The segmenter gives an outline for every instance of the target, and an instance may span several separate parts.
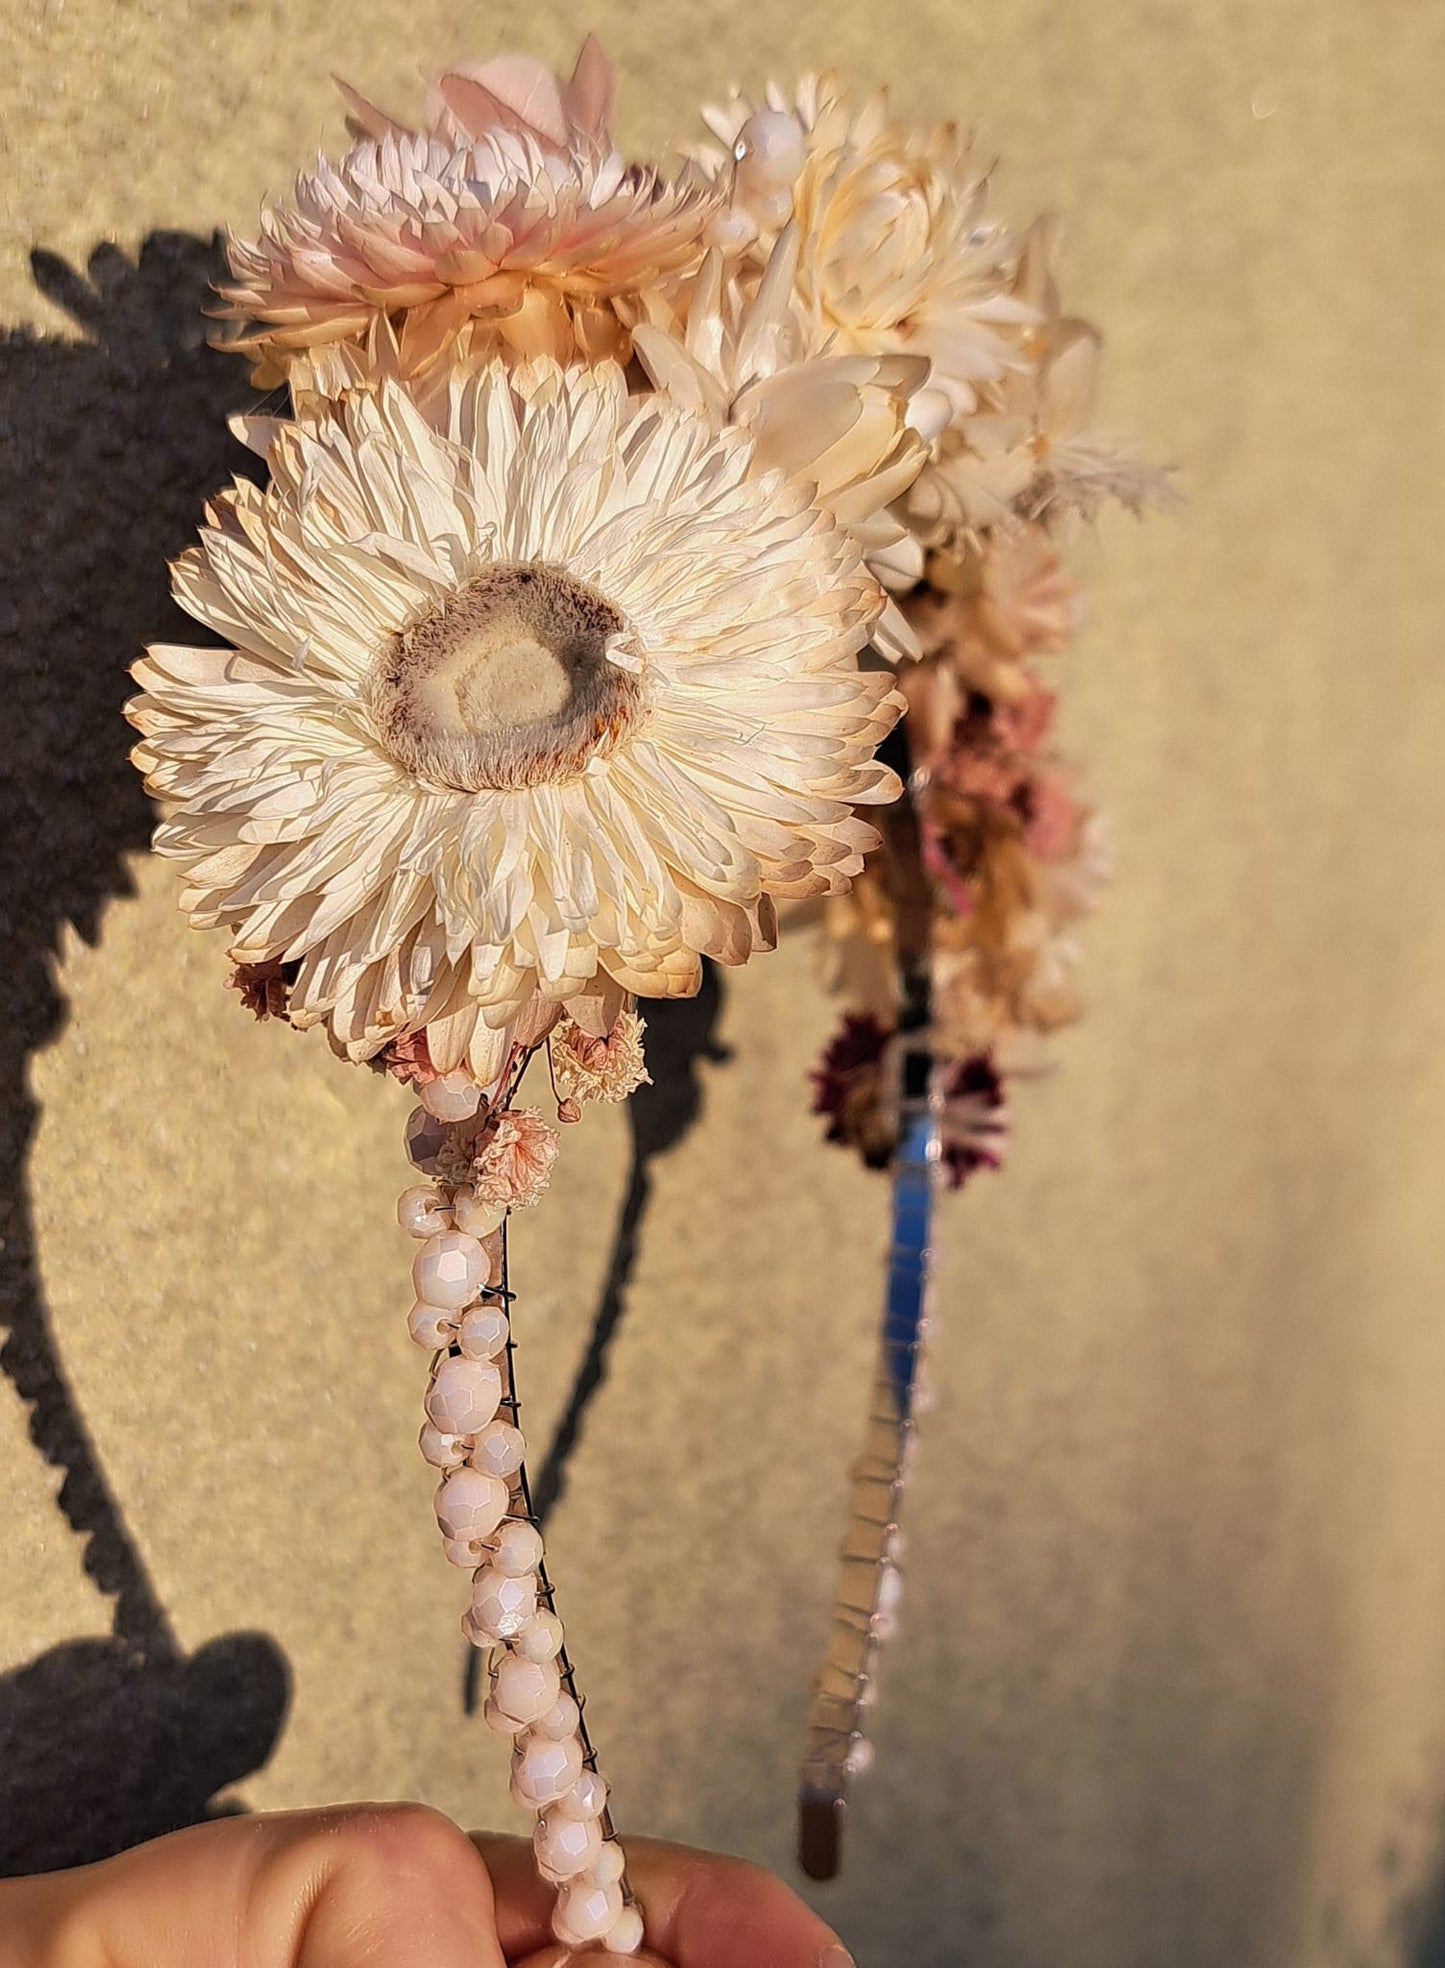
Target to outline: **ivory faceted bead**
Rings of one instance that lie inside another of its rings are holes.
[[[491,1699],[500,1711],[523,1725],[533,1725],[556,1705],[560,1691],[560,1675],[554,1662],[532,1663],[513,1653],[508,1653],[498,1663],[492,1678]]]
[[[614,1838],[601,1843],[597,1857],[586,1871],[586,1883],[604,1886],[621,1882],[625,1869],[625,1859],[621,1846]]]
[[[443,1537],[443,1550],[446,1561],[462,1570],[473,1571],[477,1566],[481,1548],[477,1544]]]
[[[502,1386],[500,1373],[492,1363],[449,1357],[440,1363],[427,1392],[425,1403],[427,1415],[437,1427],[457,1435],[475,1436],[494,1416],[501,1399]]]
[[[453,1227],[452,1213],[434,1188],[428,1185],[407,1188],[398,1199],[397,1214],[400,1227],[414,1238],[425,1239]]]
[[[607,1805],[607,1785],[597,1772],[584,1769],[570,1790],[558,1799],[557,1808],[566,1815],[582,1818],[600,1818]]]
[[[457,1190],[453,1203],[453,1215],[458,1228],[479,1238],[484,1238],[499,1228],[506,1215],[505,1206],[479,1200],[470,1186]]]
[[[470,1458],[474,1466],[493,1476],[508,1478],[519,1470],[525,1457],[525,1439],[517,1427],[497,1417],[488,1423],[477,1436]]]
[[[466,1461],[471,1445],[467,1437],[439,1428],[429,1420],[423,1425],[418,1438],[419,1448],[424,1459],[432,1466],[444,1470],[458,1468]]]
[[[472,1605],[469,1617],[473,1631],[482,1635],[486,1641],[497,1642],[510,1639],[530,1620],[537,1607],[537,1582],[535,1577],[510,1578],[490,1566],[483,1566],[474,1578]]]
[[[641,1913],[635,1906],[624,1906],[622,1912],[604,1936],[604,1946],[609,1953],[620,1955],[633,1955],[640,1949],[644,1936],[644,1925]]]
[[[554,1807],[541,1815],[532,1835],[538,1869],[555,1881],[569,1880],[584,1874],[591,1879],[596,1860],[603,1847],[601,1828],[596,1820],[581,1820],[560,1814]]]
[[[412,1269],[413,1282],[418,1298],[442,1308],[457,1311],[474,1299],[487,1281],[489,1261],[478,1238],[451,1229],[429,1237],[415,1256]]]
[[[480,1304],[469,1308],[461,1317],[458,1333],[458,1342],[463,1356],[474,1359],[492,1359],[505,1348],[509,1328],[506,1314],[500,1305]]]
[[[459,1070],[453,1070],[418,1088],[418,1097],[427,1113],[446,1123],[454,1123],[469,1118],[476,1113],[481,1099],[481,1090],[467,1074]]]
[[[483,1718],[486,1726],[496,1733],[513,1736],[520,1734],[528,1725],[506,1714],[498,1708],[494,1700],[489,1697],[483,1706]]]
[[[903,1597],[903,1576],[896,1565],[889,1563],[882,1567],[879,1577],[875,1603],[877,1614],[892,1614],[897,1612]]]
[[[519,1740],[513,1755],[510,1789],[515,1802],[536,1810],[558,1802],[572,1790],[583,1771],[582,1749],[576,1738],[557,1743],[529,1732]]]
[[[536,1571],[543,1555],[543,1540],[536,1527],[522,1519],[512,1518],[500,1525],[491,1541],[492,1553],[490,1562],[501,1572],[510,1577],[523,1577]]]
[[[506,1515],[510,1500],[508,1486],[501,1480],[467,1466],[448,1474],[435,1493],[435,1508],[439,1525],[446,1539],[476,1546],[491,1536]]]
[[[561,1620],[549,1610],[540,1610],[519,1630],[515,1640],[516,1650],[527,1660],[540,1661],[554,1659],[561,1651],[564,1635]]]
[[[414,1304],[408,1317],[408,1330],[413,1341],[427,1350],[435,1352],[450,1347],[455,1329],[455,1314],[419,1299]]]
[[[866,1774],[872,1767],[874,1760],[874,1751],[872,1743],[864,1737],[854,1736],[844,1759],[844,1768],[849,1775],[858,1776]]]
[[[581,1718],[579,1705],[573,1697],[564,1691],[559,1693],[553,1705],[544,1713],[539,1715],[534,1725],[538,1734],[553,1740],[563,1740],[578,1733]]]
[[[616,1924],[625,1907],[620,1885],[592,1886],[578,1883],[564,1886],[558,1895],[552,1922],[554,1936],[566,1945],[579,1947],[603,1937]]]

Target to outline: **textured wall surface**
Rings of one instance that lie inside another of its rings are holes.
[[[1175,520],[1109,523],[1082,561],[1092,620],[1067,674],[1067,734],[1116,819],[1121,872],[1087,938],[1091,1017],[1058,1045],[1059,1072],[1019,1093],[1013,1164],[946,1210],[933,1412],[909,1505],[910,1585],[841,1882],[816,1894],[868,1968],[1429,1968],[1445,1960],[1445,1129],[1442,420],[1441,8],[1355,0],[1078,0],[623,4],[458,10],[398,0],[12,0],[0,108],[0,645],[7,688],[0,737],[0,1308],[10,1326],[0,1395],[0,1857],[9,1870],[60,1862],[206,1811],[378,1796],[420,1796],[471,1822],[511,1823],[499,1743],[462,1717],[458,1582],[439,1559],[414,1440],[422,1370],[405,1336],[399,1092],[238,1011],[218,947],[183,928],[168,872],[144,862],[148,812],[124,759],[123,666],[169,619],[163,567],[236,460],[222,426],[244,383],[200,337],[210,238],[340,128],[328,72],[405,106],[418,68],[507,39],[559,60],[593,24],[621,63],[626,138],[656,147],[709,91],[822,61],[892,81],[899,110],[975,123],[1008,213],[1068,212],[1073,300],[1107,330],[1109,419],[1181,466],[1191,506]],[[884,1232],[884,1190],[814,1138],[802,1077],[831,1019],[807,932],[713,998],[658,1020],[657,1045],[694,1096],[572,1130],[551,1203],[516,1238],[531,1419],[544,1437],[576,1370],[630,1200],[641,1234],[617,1339],[554,1521],[555,1567],[624,1823],[789,1863],[794,1763],[868,1375]]]

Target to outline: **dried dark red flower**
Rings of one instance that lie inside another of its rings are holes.
[[[896,1145],[896,1128],[884,1098],[884,1057],[895,1032],[870,1013],[845,1013],[841,1027],[829,1043],[818,1066],[812,1071],[814,1113],[829,1117],[825,1137],[829,1142],[857,1147],[869,1167],[887,1167]]]
[[[866,1165],[877,1168],[889,1167],[897,1146],[897,1109],[890,1092],[888,1051],[898,1036],[875,1015],[848,1013],[813,1071],[813,1112],[827,1117],[826,1140],[858,1149]],[[1000,1168],[1009,1134],[1003,1078],[989,1056],[981,1053],[952,1064],[943,1083],[941,1159],[950,1188],[958,1188],[977,1168]]]
[[[276,959],[264,963],[236,965],[228,984],[240,994],[243,1004],[260,1021],[275,1017],[283,1020],[287,1019],[290,981],[288,967]]]
[[[1000,1169],[1009,1133],[1004,1081],[987,1054],[977,1054],[954,1064],[944,1085],[943,1158],[951,1188],[959,1188],[970,1174],[980,1168]]]

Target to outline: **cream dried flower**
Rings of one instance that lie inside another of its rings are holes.
[[[257,237],[228,241],[232,281],[221,289],[226,315],[242,326],[235,343],[267,350],[284,367],[287,350],[362,335],[378,313],[404,317],[400,342],[409,371],[434,361],[471,317],[484,317],[495,342],[523,356],[626,353],[612,299],[697,262],[717,194],[691,171],[670,184],[651,168],[626,164],[610,138],[614,72],[590,36],[568,83],[528,57],[509,55],[448,71],[431,87],[421,130],[402,126],[347,89],[356,141],[336,164],[323,157],[297,178],[289,201],[264,209]]]
[[[236,962],[293,964],[291,1022],[326,1027],[335,1046],[357,1060],[424,1029],[431,1068],[493,1084],[509,1056],[509,1027],[537,1004],[566,1003],[591,1032],[608,1031],[628,994],[686,995],[698,988],[703,955],[735,965],[775,940],[774,897],[836,893],[878,838],[853,809],[897,796],[898,779],[871,756],[902,707],[887,678],[856,666],[882,600],[853,542],[812,505],[810,488],[757,465],[750,439],[657,398],[632,398],[617,365],[513,374],[496,364],[454,377],[429,419],[394,381],[313,401],[303,419],[270,431],[268,489],[241,480],[212,504],[201,540],[175,566],[177,599],[231,646],[152,649],[134,672],[144,691],[128,709],[144,737],[133,754],[168,812],[155,843],[184,869],[183,905],[198,926],[225,926]]]
[[[1088,322],[1063,314],[1054,268],[1063,231],[1056,219],[1042,219],[1026,235],[1012,286],[1030,321],[1018,333],[1016,359],[990,387],[978,411],[953,420],[937,441],[935,460],[911,487],[906,502],[909,521],[923,543],[936,550],[929,569],[936,579],[939,558],[963,558],[983,531],[1017,524],[1022,519],[1092,518],[1109,499],[1136,513],[1174,503],[1169,473],[1135,459],[1121,442],[1096,429],[1093,420],[1102,337]]]
[[[928,382],[929,364],[921,355],[810,354],[795,287],[802,238],[792,222],[780,234],[756,287],[727,272],[720,251],[710,251],[696,281],[681,288],[675,310],[654,293],[652,319],[633,326],[634,349],[653,383],[675,400],[705,412],[717,427],[733,421],[748,430],[763,460],[816,485],[818,502],[858,539],[872,572],[886,586],[905,590],[923,577],[923,551],[892,508],[928,460],[928,447],[908,422],[911,398]],[[874,645],[891,660],[919,653],[905,618],[891,601],[874,633]]]
[[[809,75],[791,98],[772,87],[763,106],[738,95],[703,116],[725,150],[703,154],[703,163],[733,192],[734,212],[756,235],[747,252],[759,262],[787,221],[795,219],[803,242],[796,275],[797,290],[815,345],[874,355],[903,352],[927,357],[944,407],[929,418],[929,431],[978,407],[980,388],[997,380],[1013,360],[1012,335],[1033,316],[1029,304],[1014,291],[1015,245],[1005,227],[987,212],[988,179],[973,166],[967,143],[951,125],[920,134],[890,122],[882,94],[855,110],[832,75]]]
[[[555,1086],[561,1101],[622,1101],[644,1084],[651,1084],[641,1043],[646,1024],[635,1012],[624,1011],[606,1037],[591,1036],[570,1019],[560,1022],[551,1037],[551,1060]]]
[[[1082,622],[1082,600],[1045,528],[1033,524],[992,532],[961,557],[935,556],[930,569],[936,586],[918,589],[904,604],[925,661],[903,681],[909,700],[910,728],[927,733],[927,750],[945,749],[969,690],[1008,704],[1024,701],[1034,686],[1024,666],[1030,657],[1062,648],[1077,632]]]
[[[536,1109],[508,1109],[502,1112],[472,1165],[472,1187],[478,1202],[514,1210],[535,1206],[548,1186],[559,1149],[558,1137]]]

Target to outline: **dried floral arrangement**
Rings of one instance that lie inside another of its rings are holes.
[[[1059,554],[1068,526],[1111,498],[1139,511],[1166,483],[1091,426],[1097,334],[1060,309],[1050,223],[1017,236],[990,213],[988,182],[953,129],[917,135],[823,77],[705,113],[710,131],[672,175],[626,161],[613,142],[614,73],[590,38],[568,80],[517,54],[459,66],[435,78],[414,129],[347,89],[351,148],[316,162],[230,251],[220,330],[281,407],[237,422],[269,474],[221,493],[173,575],[177,598],[222,646],[152,648],[136,667],[136,761],[163,810],[154,846],[179,864],[191,922],[225,930],[245,1003],[397,1078],[415,1092],[400,1222],[417,1241],[410,1332],[432,1359],[421,1438],[447,1558],[473,1577],[464,1631],[488,1659],[486,1721],[512,1740],[512,1794],[532,1810],[559,1941],[627,1955],[643,1940],[532,1517],[514,1365],[505,1221],[543,1196],[560,1136],[519,1090],[530,1063],[545,1064],[558,1123],[645,1081],[641,1000],[695,993],[705,959],[736,966],[775,944],[779,911],[821,901],[846,1016],[814,1079],[829,1134],[920,1193],[1001,1159],[1005,1079],[1031,1042],[1075,1015],[1072,933],[1108,865],[1098,818],[1051,742],[1053,695],[1033,665],[1074,633],[1079,605]],[[863,1476],[886,1506],[853,1558],[874,1582],[857,1607],[868,1646],[886,1626],[909,1380],[888,1367],[892,1396]],[[857,1765],[858,1650],[809,1764],[815,1793]],[[913,1360],[920,1328],[918,1291],[887,1344]]]

